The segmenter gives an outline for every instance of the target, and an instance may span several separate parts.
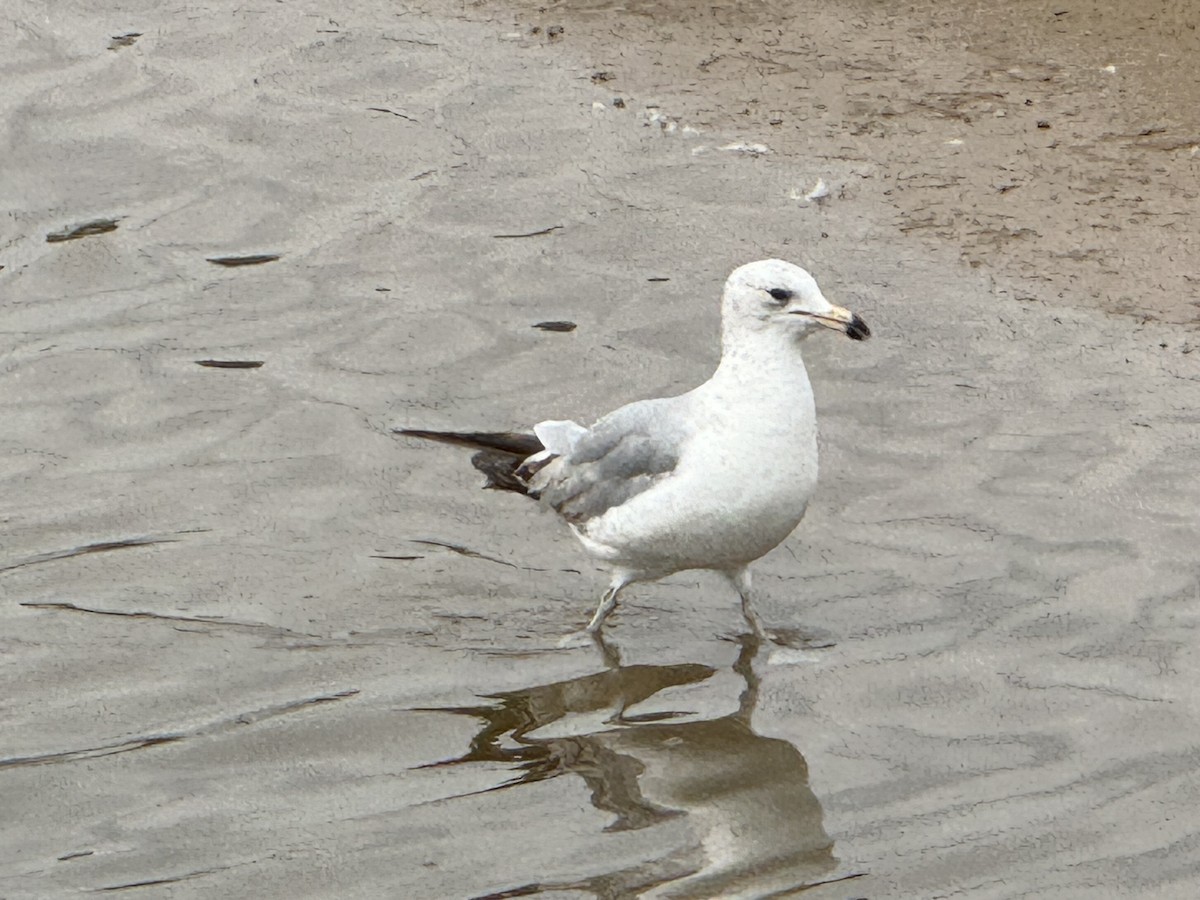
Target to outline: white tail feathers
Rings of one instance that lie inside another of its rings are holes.
[[[573,421],[565,420],[548,420],[535,425],[533,431],[549,453],[558,456],[568,456],[580,438],[587,433],[587,429]]]

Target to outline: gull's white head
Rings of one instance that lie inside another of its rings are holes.
[[[868,339],[871,331],[859,316],[826,300],[814,278],[803,268],[779,259],[767,259],[746,264],[733,271],[726,283],[723,296],[723,327],[727,335],[748,331],[788,333],[799,339],[820,327],[837,330],[858,341]]]

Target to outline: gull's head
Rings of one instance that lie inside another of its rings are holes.
[[[815,280],[805,269],[782,260],[768,259],[746,264],[734,270],[726,282],[723,298],[723,319],[725,331],[785,331],[799,339],[822,327],[837,330],[858,341],[867,340],[871,331],[859,316],[826,300]]]

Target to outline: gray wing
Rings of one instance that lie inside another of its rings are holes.
[[[676,468],[684,441],[692,433],[685,416],[686,400],[682,397],[639,401],[621,408],[601,419],[580,438],[570,453],[554,460],[539,472],[539,497],[572,524],[580,524],[626,502],[668,476]]]

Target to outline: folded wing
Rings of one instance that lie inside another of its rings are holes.
[[[675,469],[686,433],[676,398],[638,402],[619,409],[600,420],[590,429],[576,435],[569,451],[542,464],[528,475],[530,493],[553,508],[570,523],[581,525],[651,488]]]

